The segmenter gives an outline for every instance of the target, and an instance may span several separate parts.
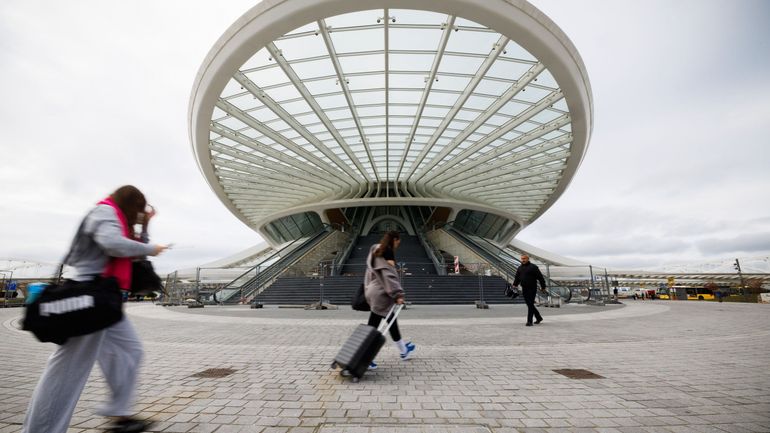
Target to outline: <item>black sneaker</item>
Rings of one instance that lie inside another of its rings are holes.
[[[139,433],[147,431],[155,422],[148,420],[143,420],[135,418],[126,418],[114,422],[112,426],[108,430],[108,432],[115,433]]]
[[[540,324],[543,320],[543,318],[541,318],[537,320],[533,323],[537,324]]]
[[[530,322],[527,322],[525,326],[532,326],[534,325]]]

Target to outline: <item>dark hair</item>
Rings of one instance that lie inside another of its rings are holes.
[[[147,203],[144,195],[139,189],[131,185],[126,185],[119,188],[109,196],[123,213],[127,220],[129,232],[130,236],[134,234],[133,226],[137,223],[137,214],[144,211]]]
[[[381,257],[388,248],[393,249],[395,240],[400,239],[400,234],[396,231],[388,231],[382,238],[377,248],[372,255],[375,257]]]

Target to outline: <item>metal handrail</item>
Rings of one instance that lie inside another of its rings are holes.
[[[242,298],[249,301],[253,300],[265,289],[267,284],[271,282],[298,260],[302,258],[308,251],[317,245],[331,233],[325,228],[317,233],[294,250],[288,255],[279,259],[279,260],[269,266],[244,285],[245,286],[250,286],[252,282],[257,283],[247,288],[248,292],[242,293]]]
[[[425,238],[422,224],[419,228],[414,214],[415,210],[413,208],[409,208],[407,212],[417,235],[418,239],[432,261],[438,275],[446,275],[446,263],[442,254],[437,254],[435,247]]]
[[[258,278],[261,273],[269,269],[276,263],[281,262],[281,255],[288,251],[292,252],[299,248],[295,244],[302,244],[316,238],[320,234],[327,231],[329,225],[325,223],[323,229],[317,232],[308,238],[299,238],[292,241],[257,264],[250,267],[243,273],[222,287],[214,293],[215,295],[223,293],[227,290],[232,291],[225,297],[217,301],[224,302],[230,299],[237,292],[243,293],[243,288],[251,283]],[[266,263],[276,258],[278,256],[278,261],[267,266],[260,272],[260,268]],[[239,285],[235,284],[245,277],[249,277],[247,280]],[[254,277],[249,275],[256,270]]]
[[[466,246],[471,246],[474,251],[484,253],[490,261],[490,264],[507,277],[506,279],[511,281],[511,275],[515,275],[518,266],[500,259],[498,255],[493,252],[489,251],[469,238],[470,235],[466,233],[454,226],[454,221],[445,223],[441,226],[443,230],[457,239],[466,244]],[[548,281],[547,290],[551,296],[565,297],[565,296],[553,289],[559,287],[560,291],[565,293],[566,297],[565,302],[569,302],[572,296],[572,290],[555,283],[550,277],[543,276]],[[513,256],[496,246],[491,245],[496,249],[511,257]],[[513,258],[515,262],[520,263],[519,261]]]

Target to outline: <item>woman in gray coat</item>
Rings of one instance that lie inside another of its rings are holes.
[[[109,427],[109,432],[130,433],[145,431],[153,422],[134,417],[133,405],[143,351],[139,337],[127,316],[120,321],[105,329],[86,335],[70,338],[51,355],[31,399],[22,429],[22,433],[66,433],[74,411],[94,365],[98,363],[109,387],[111,400],[97,409],[97,413],[113,418],[114,424]],[[127,185],[120,188],[96,206],[86,217],[81,230],[76,234],[66,263],[75,268],[74,281],[89,281],[99,277],[114,278],[121,289],[129,291],[132,271],[131,258],[138,256],[155,256],[168,249],[164,246],[135,241],[133,226],[145,219],[147,201],[143,194],[135,186]]]
[[[372,245],[367,259],[367,269],[364,282],[365,290],[365,296],[371,308],[371,312],[368,322],[369,326],[378,327],[381,321],[388,313],[394,304],[405,304],[405,293],[401,286],[395,266],[395,252],[400,244],[400,235],[393,230],[385,234],[379,244]],[[412,343],[404,341],[401,337],[397,322],[395,319],[390,329],[390,335],[399,351],[402,361],[410,358],[416,346]],[[368,369],[377,369],[377,364],[372,362]]]

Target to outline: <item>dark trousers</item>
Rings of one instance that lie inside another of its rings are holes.
[[[401,341],[401,336],[396,319],[392,324],[389,331],[393,341]],[[376,328],[380,325],[381,321],[384,317],[371,312],[368,321],[368,325]]]
[[[535,306],[536,291],[529,292],[524,290],[524,299],[526,304],[528,308],[527,319],[527,323],[533,323],[533,317],[539,321],[543,319],[539,312]]]

